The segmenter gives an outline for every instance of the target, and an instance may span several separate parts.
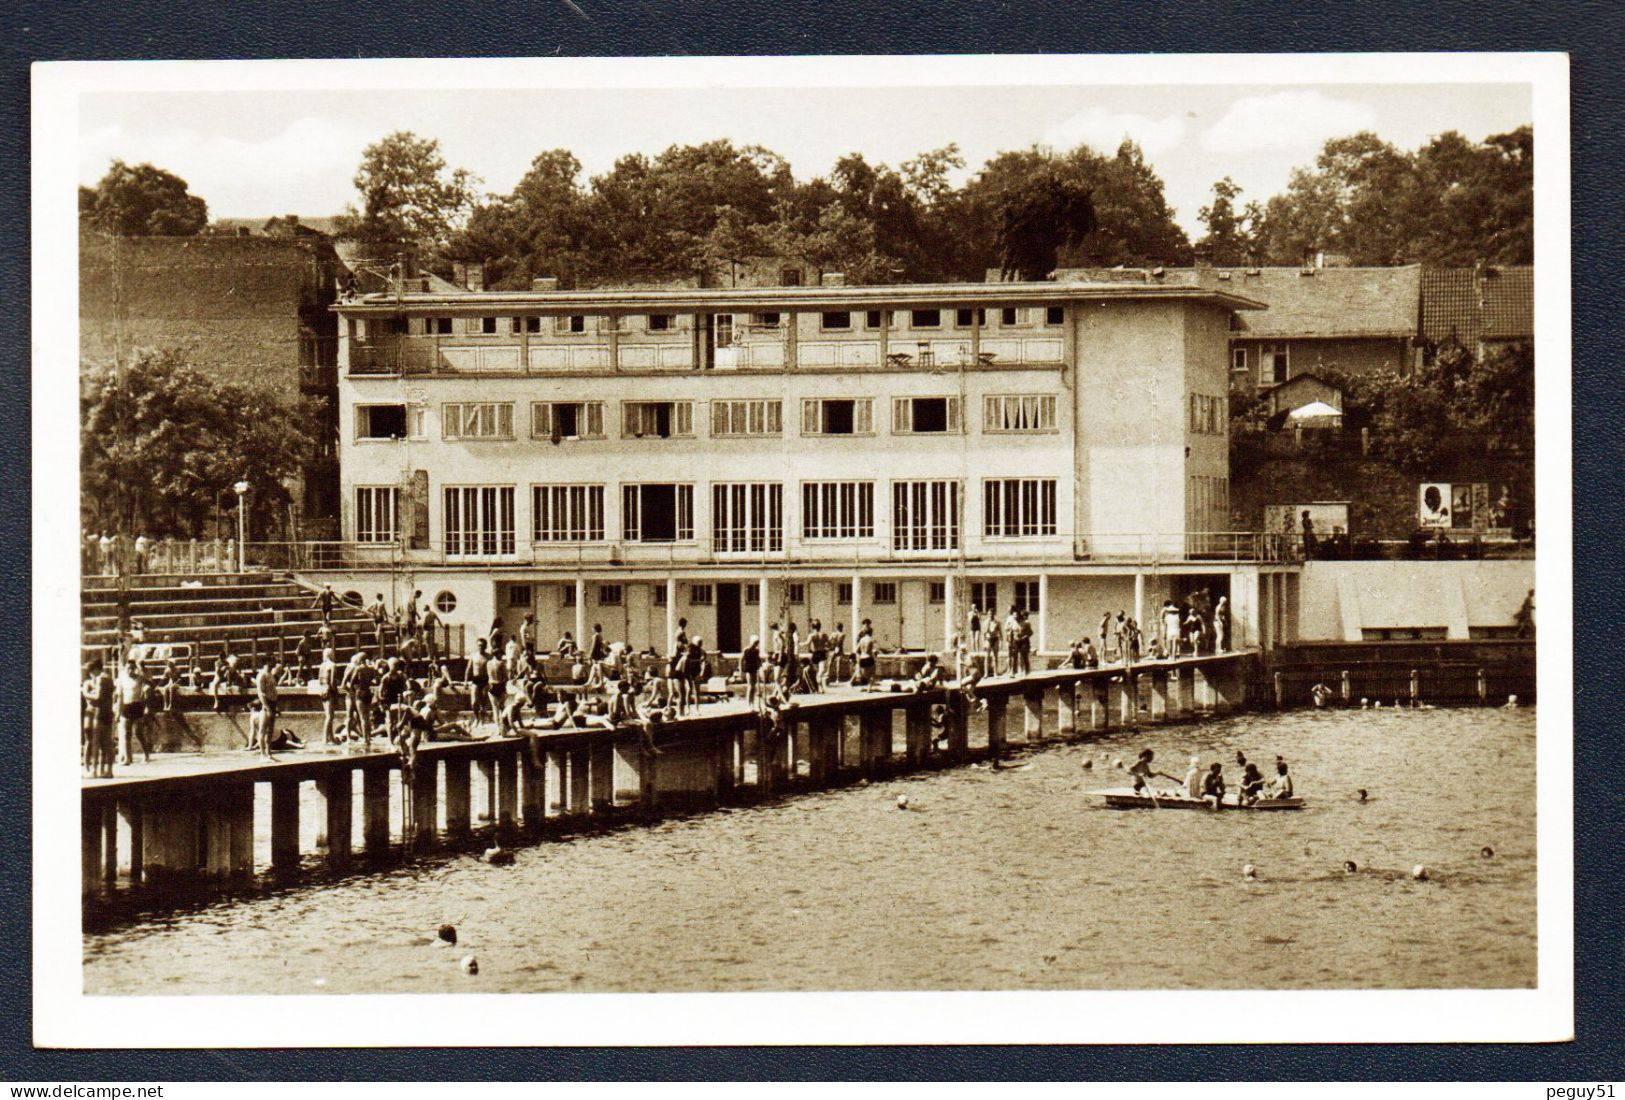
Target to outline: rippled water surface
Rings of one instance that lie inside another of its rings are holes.
[[[794,797],[785,801],[522,848],[513,867],[489,867],[471,857],[230,903],[85,937],[85,984],[90,993],[227,993],[1079,988],[1256,988],[1533,987],[1536,975],[1534,711],[1390,710],[1248,716],[1045,748],[1006,770],[972,767]],[[1265,814],[1102,810],[1090,791],[1123,782],[1110,761],[1148,746],[1176,774],[1192,752],[1229,763],[1238,749],[1261,761],[1285,754],[1307,810]],[[450,951],[427,945],[436,926],[455,923],[462,942]],[[458,958],[477,954],[479,975],[460,973]],[[1417,862],[1430,868],[1428,882],[1408,877]]]

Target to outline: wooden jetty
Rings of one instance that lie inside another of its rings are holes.
[[[269,789],[269,871],[276,877],[296,876],[309,857],[319,857],[330,872],[467,844],[487,822],[501,843],[516,843],[584,822],[656,818],[664,811],[702,809],[924,768],[959,765],[972,759],[968,724],[985,721],[987,742],[976,754],[997,758],[1011,742],[1012,709],[1020,713],[1019,733],[1028,745],[1152,721],[1174,720],[1238,707],[1256,650],[1076,670],[1054,669],[981,681],[976,692],[986,709],[972,706],[953,688],[917,693],[845,689],[797,697],[775,728],[743,704],[712,704],[698,714],[656,725],[648,738],[637,727],[543,732],[485,741],[424,743],[409,769],[395,752],[293,756],[247,764],[240,755],[196,758],[190,770],[82,782],[82,890],[89,910],[126,887],[183,887],[192,894],[237,887],[256,876],[256,798]],[[320,806],[320,845],[301,846],[301,814]],[[390,806],[398,785],[399,831]]]

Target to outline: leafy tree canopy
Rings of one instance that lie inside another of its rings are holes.
[[[94,188],[79,187],[79,210],[81,223],[87,227],[118,236],[188,236],[198,234],[208,223],[208,209],[204,199],[189,193],[186,181],[171,173],[148,164],[132,166],[114,159],[108,172]]]
[[[315,410],[287,407],[252,386],[217,381],[188,365],[180,354],[143,349],[122,366],[103,364],[83,367],[81,391],[81,462],[83,517],[86,528],[162,537],[198,537],[221,502],[235,502],[232,484],[243,478],[253,485],[250,501],[259,530],[282,513],[291,498],[284,483],[296,476],[316,445],[312,430],[320,421]]]
[[[361,245],[364,256],[381,265],[389,262],[401,252],[432,266],[441,266],[447,258],[446,248],[455,233],[463,229],[476,202],[479,179],[463,169],[448,170],[437,140],[420,138],[400,130],[365,148],[354,182],[361,200],[359,209],[352,207],[339,220],[339,233],[354,237]]]

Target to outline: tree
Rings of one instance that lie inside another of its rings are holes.
[[[1214,202],[1199,209],[1199,217],[1207,231],[1199,246],[1207,249],[1213,264],[1232,266],[1242,263],[1252,246],[1251,219],[1260,212],[1256,203],[1250,203],[1243,212],[1237,213],[1235,203],[1243,190],[1228,176],[1213,185]]]
[[[285,483],[297,476],[316,446],[310,426],[320,422],[314,409],[286,407],[255,387],[216,381],[191,367],[177,353],[143,349],[122,367],[106,364],[83,367],[81,391],[81,443],[82,513],[87,526],[155,536],[197,537],[222,500],[234,497],[230,487],[241,478],[251,482],[254,523],[262,530],[282,515],[291,498]]]
[[[132,166],[114,159],[108,172],[94,188],[80,187],[79,206],[81,222],[88,227],[118,236],[188,236],[197,234],[208,224],[207,204],[203,199],[189,193],[187,182],[171,173],[148,164]]]
[[[448,170],[437,140],[419,138],[407,131],[398,131],[367,147],[353,182],[362,199],[359,211],[353,205],[339,221],[339,234],[352,236],[360,242],[364,256],[376,263],[387,263],[398,253],[405,253],[433,266],[443,265],[453,234],[465,224],[475,203],[478,178],[463,169]]]

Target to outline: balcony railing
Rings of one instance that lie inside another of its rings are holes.
[[[1282,535],[1254,532],[1100,534],[1068,540],[1066,536],[969,542],[966,547],[900,548],[879,538],[834,541],[787,539],[780,549],[740,549],[705,538],[657,542],[600,541],[552,542],[498,537],[490,541],[454,540],[409,548],[398,543],[310,542],[264,542],[247,544],[247,562],[251,567],[305,571],[441,566],[537,566],[603,570],[618,567],[732,566],[742,569],[776,569],[791,565],[866,567],[936,563],[950,569],[963,560],[968,567],[1031,564],[1035,569],[1070,561],[1155,566],[1211,562],[1239,563],[1292,561],[1290,542]]]

